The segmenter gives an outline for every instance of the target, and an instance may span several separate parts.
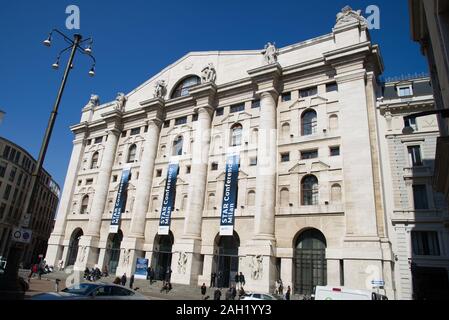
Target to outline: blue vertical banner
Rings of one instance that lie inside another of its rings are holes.
[[[162,202],[162,206],[161,210],[159,227],[158,232],[159,235],[168,235],[169,233],[171,218],[171,212],[173,211],[173,207],[175,198],[177,177],[179,169],[179,163],[176,161],[169,164],[164,192]]]
[[[147,279],[147,273],[149,262],[149,260],[145,258],[137,258],[136,263],[135,273],[134,274],[136,279]]]
[[[131,168],[127,166],[123,168],[123,169],[121,178],[114,208],[112,215],[110,227],[109,232],[112,233],[118,233],[120,221],[122,213],[125,209],[124,207],[126,198],[126,194],[128,186],[129,179]]]
[[[238,184],[239,166],[239,154],[232,154],[227,156],[224,186],[222,206],[221,207],[220,235],[233,235],[234,228],[235,214],[237,195]]]

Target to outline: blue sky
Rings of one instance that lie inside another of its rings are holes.
[[[59,38],[55,38],[52,48],[43,47],[42,42],[54,26],[69,34],[74,32],[65,29],[66,7],[71,4],[79,5],[81,13],[81,28],[78,32],[86,37],[93,36],[95,40],[94,53],[97,60],[97,76],[93,78],[87,76],[91,61],[78,55],[60,106],[60,110],[45,162],[45,166],[62,188],[72,148],[72,135],[68,127],[80,121],[80,109],[87,103],[91,93],[99,94],[102,102],[113,100],[118,92],[129,92],[163,68],[172,63],[190,51],[254,49],[262,48],[267,41],[274,41],[280,47],[330,33],[335,21],[335,16],[347,3],[355,9],[363,9],[372,4],[379,6],[381,11],[381,29],[371,31],[372,41],[380,45],[385,65],[385,77],[418,72],[427,72],[427,66],[417,44],[411,41],[407,0],[373,0],[369,1],[341,0],[304,1],[296,0],[259,1],[227,0],[158,1],[138,0],[116,1],[49,1],[29,1],[15,0],[2,3],[0,14],[0,33],[2,41],[0,52],[0,108],[7,113],[0,127],[0,135],[26,148],[32,155],[37,156],[43,135],[62,75],[63,70],[55,71],[51,69],[57,53],[66,44]]]

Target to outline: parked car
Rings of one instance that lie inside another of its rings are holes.
[[[113,284],[101,283],[82,283],[64,289],[60,292],[51,292],[39,294],[32,297],[31,300],[150,300],[138,292],[122,286]]]
[[[270,294],[262,293],[247,293],[240,298],[240,300],[280,300],[274,296]]]
[[[344,287],[320,286],[316,286],[315,290],[315,294],[313,296],[315,300],[387,300],[389,299],[385,296],[369,290],[359,290],[351,289]]]

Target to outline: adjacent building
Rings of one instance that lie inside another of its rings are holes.
[[[96,265],[117,274],[133,274],[137,257],[148,258],[159,280],[169,274],[173,283],[197,285],[210,282],[212,274],[216,273],[216,284],[225,287],[233,283],[235,273],[242,272],[246,277],[246,289],[271,292],[279,278],[297,294],[310,294],[315,285],[326,284],[366,289],[383,280],[385,294],[394,298],[393,275],[394,261],[388,231],[383,191],[381,184],[382,171],[376,110],[379,87],[377,79],[384,69],[378,45],[371,43],[366,22],[357,12],[346,6],[337,16],[337,21],[329,34],[280,48],[268,43],[264,50],[197,52],[189,53],[128,94],[119,94],[116,100],[102,105],[95,94],[83,110],[80,123],[71,128],[75,138],[55,227],[50,238],[46,261],[56,266],[60,261],[79,270]]]
[[[428,61],[435,100],[435,108],[442,111],[445,110],[445,115],[440,114],[438,118],[441,136],[437,139],[437,146],[435,162],[434,182],[433,183],[436,190],[445,194],[447,200],[449,200],[449,158],[449,0],[409,0],[409,4],[411,21],[411,30],[413,40],[419,42],[421,46],[422,53],[427,57]]]
[[[449,210],[443,194],[435,191],[432,187],[433,174],[435,166],[435,155],[439,133],[437,115],[429,115],[411,120],[412,134],[404,130],[404,117],[411,114],[432,110],[436,107],[430,78],[426,77],[410,78],[404,77],[398,80],[386,82],[381,88],[377,107],[383,181],[385,209],[387,219],[389,238],[392,243],[394,261],[394,274],[396,294],[397,298],[402,300],[419,299],[438,299],[449,296],[449,231],[447,227],[449,220]]]
[[[26,194],[27,194],[31,180],[31,176],[36,164],[35,159],[24,149],[12,142],[4,138],[0,137],[0,256],[3,262],[7,260],[8,254],[11,246],[13,229],[19,226]],[[32,214],[29,221],[29,227],[32,231],[32,238],[31,243],[26,245],[21,261],[25,267],[38,261],[39,255],[45,255],[48,239],[53,229],[53,224],[58,204],[60,191],[58,186],[52,179],[49,173],[43,170],[38,182],[37,197],[32,203],[30,210]]]

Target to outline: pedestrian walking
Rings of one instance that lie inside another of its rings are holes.
[[[134,279],[134,274],[132,274],[130,278],[130,285],[129,283],[130,289],[133,289]]]
[[[169,265],[166,271],[165,280],[168,282],[170,282],[171,276],[172,271],[170,266]]]
[[[243,288],[246,282],[245,279],[245,277],[241,271],[240,273],[239,280],[241,288],[242,286]]]
[[[279,290],[279,295],[283,295],[283,284],[281,278],[279,281],[279,287],[278,292]]]
[[[216,283],[216,276],[217,276],[215,272],[214,271],[211,275],[210,288],[215,287]]]
[[[238,273],[238,271],[235,275],[234,280],[236,286],[238,286],[240,281],[240,277]]]
[[[204,300],[207,290],[207,288],[204,282],[203,285],[201,287],[201,291],[202,299]]]
[[[237,291],[235,286],[232,286],[231,291],[232,296],[232,300],[236,300],[235,299],[237,295]]]
[[[221,291],[218,287],[214,292],[214,300],[219,300],[221,299],[221,295],[222,295]]]
[[[285,300],[290,300],[291,290],[290,286],[288,286],[287,291],[285,295]]]
[[[153,284],[155,275],[154,271],[152,267],[149,267],[149,273],[150,285]]]
[[[126,273],[125,272],[121,278],[121,285],[124,286],[126,285],[127,279]]]
[[[64,261],[62,260],[61,259],[58,266],[59,270],[59,271],[63,271],[64,269]]]

